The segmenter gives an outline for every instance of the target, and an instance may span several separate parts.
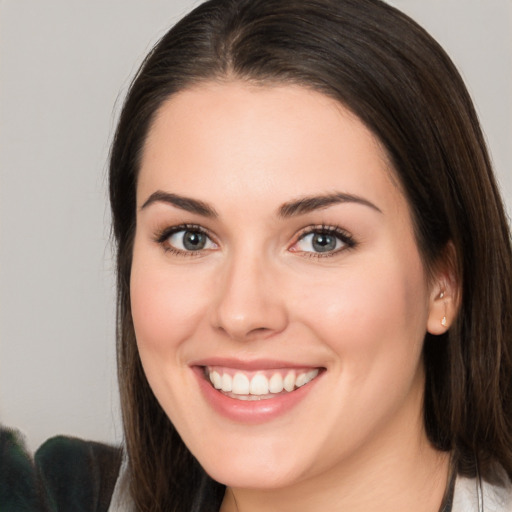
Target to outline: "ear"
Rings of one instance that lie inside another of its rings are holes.
[[[456,252],[453,243],[449,242],[443,252],[443,256],[438,262],[436,266],[435,274],[432,279],[429,301],[429,311],[427,325],[427,330],[430,334],[437,335],[445,334],[453,323],[457,315],[459,309],[461,293],[461,285],[456,266]]]

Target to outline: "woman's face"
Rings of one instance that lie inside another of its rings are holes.
[[[193,454],[214,479],[234,487],[273,488],[344,471],[380,452],[387,453],[423,437],[422,417],[423,371],[420,353],[428,322],[432,320],[436,291],[429,287],[415,240],[409,208],[380,143],[355,116],[329,97],[297,86],[253,86],[239,82],[204,84],[177,94],[162,106],[146,140],[137,189],[137,221],[131,277],[131,305],[140,358],[154,394]]]

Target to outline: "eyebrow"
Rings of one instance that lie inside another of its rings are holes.
[[[186,211],[210,218],[214,218],[218,217],[218,214],[214,208],[202,201],[158,190],[149,196],[149,197],[140,208],[142,210],[155,203],[160,202],[166,203]]]
[[[278,215],[282,218],[287,218],[304,214],[319,209],[323,209],[336,204],[345,203],[354,203],[363,205],[375,210],[380,213],[383,213],[375,204],[361,197],[355,195],[343,193],[332,193],[324,195],[302,197],[284,204],[278,209]]]
[[[284,203],[278,210],[278,216],[282,218],[287,218],[304,214],[317,210],[326,208],[333,205],[343,203],[354,203],[363,205],[373,209],[382,214],[382,210],[369,201],[361,197],[355,195],[343,193],[332,193],[323,195],[302,197],[292,201]],[[149,197],[140,208],[142,210],[154,203],[161,202],[166,203],[189,212],[210,218],[217,218],[219,215],[213,207],[202,201],[159,190],[150,195]]]

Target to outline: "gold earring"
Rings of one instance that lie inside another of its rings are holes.
[[[445,314],[442,318],[441,320],[441,324],[444,328],[445,327],[447,326],[446,309],[446,303],[444,304],[445,308]],[[445,295],[445,290],[441,291],[439,295],[439,299],[443,299]]]

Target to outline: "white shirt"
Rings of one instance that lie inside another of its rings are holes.
[[[457,477],[455,484],[454,496],[452,508],[452,512],[512,512],[512,484],[503,470],[501,470],[500,475],[503,485],[493,484],[483,481],[479,484],[478,480],[473,478]]]

